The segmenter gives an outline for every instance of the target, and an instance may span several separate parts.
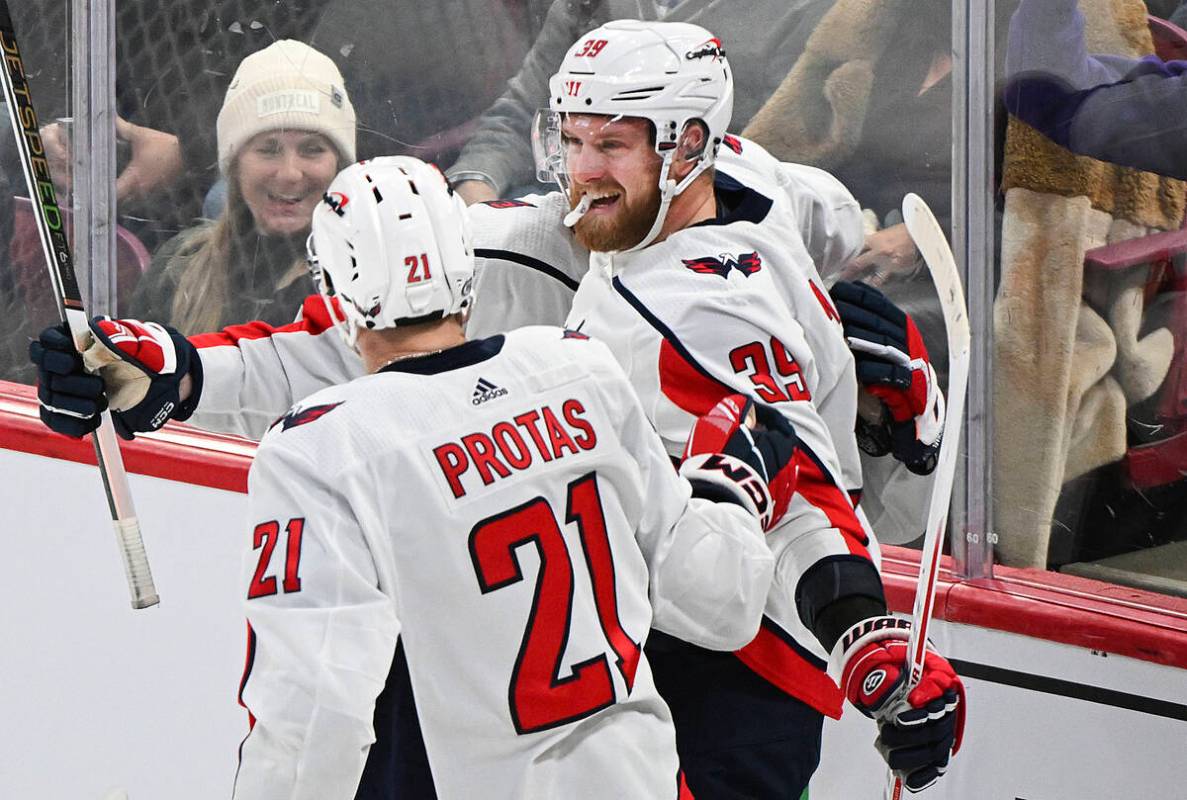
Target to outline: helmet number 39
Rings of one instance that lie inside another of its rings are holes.
[[[605,39],[589,39],[584,42],[580,50],[574,54],[578,57],[585,57],[592,58],[597,56],[604,48],[609,41]]]

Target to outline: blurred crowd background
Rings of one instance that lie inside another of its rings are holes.
[[[972,421],[990,436],[981,464],[991,472],[988,518],[978,521],[999,564],[1055,570],[1187,596],[1187,234],[1183,230],[1187,150],[1187,4],[1174,0],[659,0],[440,0],[430,4],[375,0],[116,0],[117,251],[114,307],[95,310],[167,322],[191,334],[257,318],[278,325],[291,320],[312,286],[302,263],[309,211],[337,169],[355,159],[406,153],[437,162],[470,203],[537,191],[528,136],[532,115],[547,102],[546,80],[579,34],[615,17],[694,21],[718,35],[734,68],[737,91],[732,131],[756,139],[782,160],[820,166],[842,180],[866,212],[866,251],[841,274],[874,282],[917,318],[939,367],[945,362],[944,334],[933,292],[897,210],[906,191],[923,195],[947,230],[967,209],[968,195],[953,191],[954,177],[976,165],[993,181],[990,263],[968,263],[969,281],[992,281],[993,293],[972,315],[990,356],[975,384],[991,412]],[[57,316],[11,135],[0,136],[0,379],[28,384],[27,342]],[[21,0],[12,9],[63,206],[70,205],[72,132],[70,0]],[[992,98],[970,113],[994,116],[993,146],[954,141],[963,71],[992,70]],[[267,129],[244,110],[267,99],[269,87],[306,91],[316,104],[317,124],[293,131],[279,107]],[[953,40],[973,17],[993,31],[980,49]],[[957,512],[957,539],[969,515]]]

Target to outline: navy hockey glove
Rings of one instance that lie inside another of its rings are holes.
[[[831,655],[829,672],[850,702],[865,715],[876,720],[879,730],[875,746],[909,791],[917,792],[931,785],[946,771],[950,757],[959,750],[963,734],[966,706],[963,684],[947,660],[928,646],[921,680],[910,692],[906,692],[909,620],[886,616],[866,619],[842,635]]]
[[[685,447],[680,471],[694,486],[694,495],[711,499],[731,499],[747,508],[760,520],[764,531],[769,531],[780,522],[787,510],[794,492],[798,473],[795,457],[798,441],[792,426],[779,411],[739,394],[725,397],[695,422]]]
[[[108,407],[102,379],[86,372],[81,355],[77,351],[65,323],[43,329],[37,340],[30,342],[29,357],[38,370],[38,393],[40,418],[47,427],[56,432],[74,438],[80,438],[94,431],[99,425],[101,412]]]
[[[856,377],[863,388],[881,401],[886,410],[882,421],[872,422],[860,414],[858,418],[858,441],[864,452],[877,456],[890,452],[914,473],[927,475],[935,469],[944,425],[944,399],[922,338],[913,320],[878,290],[861,282],[838,282],[829,290],[842,322],[845,336],[856,362]]]
[[[75,352],[64,325],[48,328],[30,348],[30,357],[38,367],[42,419],[51,429],[78,438],[98,427],[100,411],[111,406],[116,431],[125,439],[132,439],[135,432],[158,430],[170,419],[185,420],[193,413],[201,393],[202,375],[201,362],[193,345],[174,329],[153,323],[98,317],[91,319],[89,340],[81,356]],[[179,397],[181,382],[189,374],[193,387],[184,403]]]

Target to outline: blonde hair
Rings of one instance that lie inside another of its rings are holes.
[[[240,267],[241,244],[255,229],[255,220],[244,198],[238,175],[238,164],[235,158],[228,171],[226,207],[212,225],[202,225],[184,234],[174,258],[184,263],[172,302],[169,323],[185,335],[217,330],[227,324],[224,315],[229,301],[231,270]],[[283,273],[275,286],[279,291],[307,272],[304,257],[296,257],[291,268]],[[339,171],[348,163],[335,147]]]

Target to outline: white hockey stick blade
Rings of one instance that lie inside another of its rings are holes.
[[[924,259],[938,294],[945,322],[948,351],[948,392],[944,436],[941,445],[929,507],[913,616],[910,685],[915,685],[919,680],[926,648],[926,633],[931,618],[936,577],[950,503],[962,426],[969,367],[971,337],[965,300],[959,273],[946,237],[930,209],[918,195],[908,194],[903,200],[903,214],[908,231]]]
[[[928,628],[934,611],[935,587],[949,511],[962,426],[969,367],[971,337],[965,298],[956,262],[947,239],[930,208],[918,195],[909,194],[904,197],[902,211],[909,234],[923,257],[936,289],[945,323],[948,352],[948,391],[944,432],[933,482],[912,617],[913,624],[908,644],[908,690],[921,680],[926,649]],[[891,774],[886,795],[893,800],[901,800],[903,784]]]

